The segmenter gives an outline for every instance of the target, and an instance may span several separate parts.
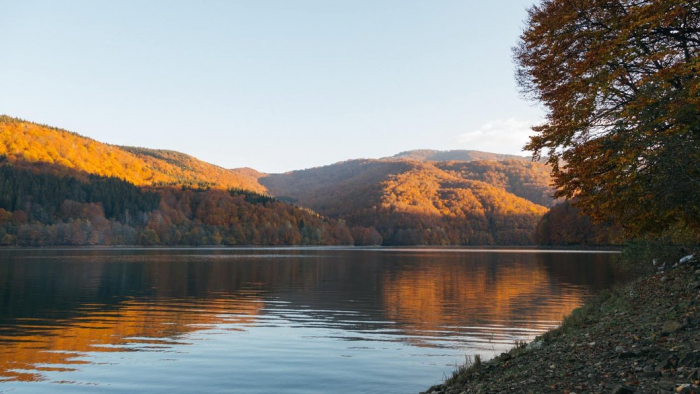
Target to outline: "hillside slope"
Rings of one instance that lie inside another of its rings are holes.
[[[169,186],[155,187],[139,187],[118,178],[83,174],[79,177],[20,168],[6,162],[0,165],[0,245],[14,246],[85,245],[238,245],[345,245],[354,243],[351,231],[344,223],[323,217],[307,209],[303,209],[254,192],[237,190],[177,188]],[[364,237],[361,243],[381,244],[381,237],[368,239]],[[357,228],[351,230],[361,234],[370,229]]]
[[[0,157],[4,157],[4,161],[26,168],[41,169],[55,174],[80,176],[81,173],[118,178],[139,186],[161,186],[165,185],[228,188],[239,188],[259,192],[265,192],[264,188],[244,175],[204,162],[185,154],[173,151],[114,146],[96,141],[62,129],[37,124],[2,115],[0,119]]]
[[[345,220],[348,224],[376,228],[387,244],[527,244],[532,242],[531,236],[538,220],[551,204],[548,176],[543,178],[546,168],[541,164],[514,160],[499,162],[458,162],[436,163],[399,159],[353,160],[322,167],[282,174],[273,174],[260,178],[260,182],[274,195],[290,200],[329,216]]]
[[[228,170],[199,160],[179,152],[115,146],[101,143],[67,131],[0,115],[0,245],[17,246],[74,245],[300,245],[333,245],[353,243],[352,231],[360,235],[360,244],[381,244],[381,237],[372,233],[373,229],[358,228],[350,229],[344,223],[321,216],[312,211],[285,203],[265,194],[266,189],[256,181],[263,174],[251,169]]]
[[[478,161],[464,162],[456,161],[433,163],[436,167],[451,174],[465,179],[478,180],[528,200],[542,206],[551,207],[555,202],[552,197],[554,192],[551,186],[551,179],[550,168],[544,164],[525,160],[518,160],[508,159],[500,161]]]

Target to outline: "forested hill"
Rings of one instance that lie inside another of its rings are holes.
[[[344,223],[321,216],[312,211],[282,202],[266,194],[256,180],[261,175],[252,169],[230,171],[177,152],[112,146],[63,130],[2,116],[0,120],[0,245],[21,246],[76,245],[339,245],[365,242],[375,244],[383,242],[374,230],[360,227],[349,228]]]
[[[264,189],[248,176],[207,163],[185,154],[172,151],[116,146],[99,142],[62,129],[38,124],[6,116],[0,114],[0,156],[4,156],[6,161],[16,166],[35,169],[40,168],[58,175],[70,175],[80,177],[85,174],[119,178],[137,186],[162,186],[166,185],[196,187],[239,188],[264,193]]]
[[[532,244],[537,222],[552,204],[549,171],[544,165],[520,158],[474,151],[415,151],[379,160],[352,160],[327,166],[281,174],[264,174],[250,168],[224,169],[179,152],[109,145],[63,130],[0,115],[0,243],[8,245],[81,245],[104,244],[187,245],[252,244],[268,245],[293,244],[354,244],[435,245]],[[443,158],[462,158],[449,161],[436,160]]]
[[[380,244],[381,237],[369,238],[364,234],[372,235],[372,229],[348,228],[344,223],[323,217],[311,211],[278,201],[272,197],[243,190],[201,189],[166,187],[140,187],[113,177],[56,175],[49,172],[39,172],[14,166],[5,161],[0,167],[0,245],[20,246],[73,245],[290,245],[341,245],[365,242]],[[359,235],[355,241],[352,232]]]
[[[274,195],[313,209],[322,214],[341,219],[352,225],[376,228],[387,244],[532,244],[532,235],[539,219],[552,203],[548,170],[543,164],[520,160],[457,162],[426,162],[403,159],[384,159],[380,160],[353,160],[322,167],[282,174],[274,174],[260,178],[260,182]]]

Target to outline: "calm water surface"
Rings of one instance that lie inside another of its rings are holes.
[[[421,391],[448,375],[468,355],[478,354],[489,357],[554,326],[586,297],[623,279],[610,266],[617,255],[606,253],[408,249],[128,249],[0,250],[0,393],[136,393],[408,393]]]

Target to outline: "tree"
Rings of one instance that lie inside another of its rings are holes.
[[[519,44],[514,50],[518,82],[525,94],[544,103],[548,111],[546,122],[533,128],[537,133],[526,147],[537,158],[546,154],[552,168],[557,197],[577,198],[577,206],[597,220],[613,219],[633,235],[659,233],[671,227],[686,227],[700,234],[700,4],[695,0],[545,0],[529,10],[529,18]]]
[[[550,211],[541,218],[537,226],[535,234],[535,243],[542,245],[609,245],[620,244],[621,240],[621,232],[619,227],[604,222],[592,223],[589,217],[581,214],[580,209],[570,205],[570,201],[565,201],[552,207]]]

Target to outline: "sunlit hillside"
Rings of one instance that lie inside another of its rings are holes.
[[[240,174],[202,161],[182,153],[170,151],[115,146],[99,142],[68,131],[21,120],[3,115],[0,119],[0,157],[16,165],[35,169],[39,168],[56,173],[76,175],[87,174],[119,178],[136,185],[183,185],[201,187],[239,188],[260,192],[265,192],[257,182],[250,182],[250,178]]]
[[[542,206],[551,207],[554,203],[553,195],[554,191],[551,185],[551,169],[544,164],[527,160],[508,159],[500,161],[489,160],[464,162],[460,161],[452,161],[435,163],[436,167],[455,176],[467,179],[481,181]]]
[[[323,217],[312,211],[271,198],[257,181],[261,174],[251,169],[227,170],[178,152],[108,145],[67,131],[0,115],[0,245],[10,246],[85,245],[295,245],[303,244],[324,245],[353,244],[352,231],[360,235],[364,243],[381,243],[381,236],[372,236],[374,229],[358,228],[350,229],[343,223]]]
[[[274,195],[290,199],[300,205],[309,207],[323,214],[346,220],[349,224],[376,228],[388,244],[531,244],[531,236],[538,220],[547,210],[544,205],[551,205],[549,182],[545,165],[511,160],[500,162],[490,161],[467,163],[461,162],[435,163],[401,159],[379,160],[353,160],[332,165],[282,174],[274,174],[261,178],[260,182]]]

